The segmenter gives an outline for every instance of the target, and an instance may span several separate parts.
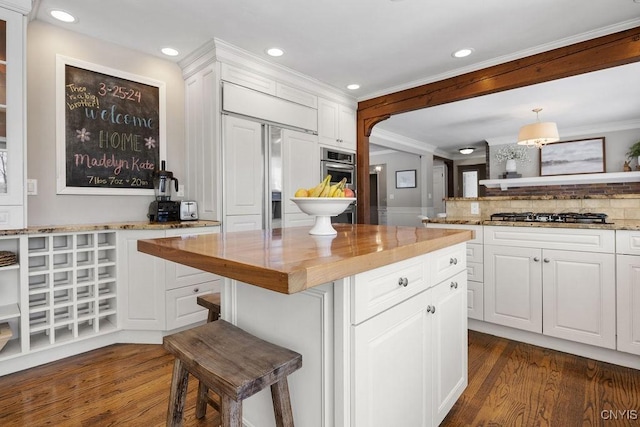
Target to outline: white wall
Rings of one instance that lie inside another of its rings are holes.
[[[39,21],[32,21],[27,28],[27,175],[29,179],[37,179],[38,195],[28,197],[28,226],[93,223],[121,221],[145,221],[149,203],[153,200],[153,196],[110,196],[56,195],[56,168],[55,75],[56,53],[89,62],[166,82],[166,101],[167,169],[173,171],[177,179],[185,178],[184,125],[184,83],[181,71],[177,64],[122,47],[70,32]]]

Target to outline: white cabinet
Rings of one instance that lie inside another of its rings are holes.
[[[218,102],[219,96],[219,83],[216,72],[216,64],[212,63],[185,79],[185,146],[188,168],[186,168],[185,185],[185,198],[198,201],[199,218],[203,220],[219,220],[221,216],[221,201],[219,188],[222,179],[219,138],[220,118]]]
[[[356,276],[351,288],[353,298],[352,327],[353,352],[351,365],[353,370],[352,409],[352,420],[358,420],[356,426],[386,426],[393,425],[432,426],[439,425],[467,385],[467,353],[466,280],[465,263],[454,265],[440,283],[430,287],[437,260],[448,259],[454,254],[465,250],[463,244],[373,270]]]
[[[328,146],[345,149],[356,152],[356,110],[351,107],[321,98],[318,98],[318,134],[320,143]]]
[[[118,262],[119,268],[118,281],[121,291],[121,307],[120,312],[122,328],[126,329],[141,330],[165,330],[165,261],[160,258],[137,251],[137,240],[142,239],[152,239],[165,237],[165,230],[123,230],[118,233],[118,245],[119,249]]]
[[[485,227],[484,268],[485,280],[484,287],[485,321],[606,348],[615,348],[615,260],[613,254],[614,232],[609,230],[524,228],[514,227]]]
[[[198,228],[160,230],[123,230],[119,232],[119,285],[124,291],[121,300],[122,329],[165,331],[206,320],[207,314],[205,309],[197,305],[197,296],[218,291],[220,287],[218,276],[137,251],[137,240],[142,239],[150,239],[181,236],[186,239],[191,235],[219,232],[219,227],[204,227]]]
[[[640,232],[634,231],[616,231],[617,246],[616,244],[617,277],[617,350],[640,355],[640,255]]]
[[[474,238],[466,243],[467,288],[467,312],[468,318],[479,320],[484,320],[484,264],[483,241],[483,225],[451,224],[425,223],[426,228],[439,228],[462,229],[473,230],[475,234]]]
[[[28,322],[29,350],[38,350],[56,344],[75,341],[82,338],[116,330],[118,326],[117,318],[116,253],[116,233],[112,231],[78,233],[33,235],[28,236],[28,282],[27,289],[28,315],[23,318]]]
[[[0,8],[0,67],[3,71],[0,75],[0,229],[13,229],[24,228],[26,223],[26,195],[24,185],[26,178],[25,156],[26,150],[25,130],[26,126],[24,101],[26,98],[24,61],[25,55],[25,17],[19,13]]]
[[[542,271],[539,263],[540,255],[539,249],[485,245],[484,250],[485,273],[484,294],[484,320],[490,322],[538,333],[542,333]]]

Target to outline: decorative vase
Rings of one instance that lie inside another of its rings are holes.
[[[506,171],[509,172],[515,172],[517,171],[516,164],[516,160],[514,159],[508,159],[506,162]]]

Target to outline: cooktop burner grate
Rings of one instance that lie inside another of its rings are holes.
[[[577,213],[573,212],[557,213],[544,213],[522,212],[505,212],[501,213],[496,213],[491,215],[491,221],[498,221],[525,222],[549,222],[572,223],[599,223],[604,224],[606,223],[607,215],[603,213]]]

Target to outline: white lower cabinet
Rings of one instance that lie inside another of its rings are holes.
[[[464,244],[431,254],[421,265],[425,270],[420,274],[414,270],[417,258],[377,269],[363,274],[370,281],[362,283],[355,279],[355,287],[364,288],[380,271],[382,279],[387,275],[390,286],[386,288],[373,279],[380,300],[394,301],[400,294],[392,292],[393,286],[405,289],[414,285],[422,289],[419,293],[406,293],[406,299],[388,308],[383,304],[378,312],[367,312],[371,316],[361,323],[352,325],[352,366],[354,382],[352,392],[352,426],[388,426],[392,425],[425,426],[439,425],[467,385],[467,357],[466,274],[463,262],[451,272],[452,276],[431,287],[429,275],[440,255],[448,257],[457,250],[464,249]],[[408,267],[397,270],[394,276],[385,273],[394,266]],[[353,294],[356,301],[368,293],[362,291],[361,296]],[[409,278],[407,287],[403,286],[405,276]]]
[[[617,276],[617,350],[625,352],[640,355],[640,232],[624,230],[616,233],[617,242],[616,246]]]
[[[120,270],[119,281],[121,288],[126,290],[122,298],[122,324],[124,329],[165,331],[206,320],[207,310],[197,305],[197,296],[218,291],[220,287],[220,280],[219,276],[139,252],[137,248],[137,240],[181,236],[186,238],[190,235],[219,232],[219,227],[193,228],[161,230],[124,230],[119,232],[119,241],[120,251],[119,260]]]
[[[608,348],[615,348],[616,334],[616,306],[614,242],[614,232],[609,230],[536,229],[512,227],[485,227],[484,268],[484,292],[485,321],[587,344]]]

